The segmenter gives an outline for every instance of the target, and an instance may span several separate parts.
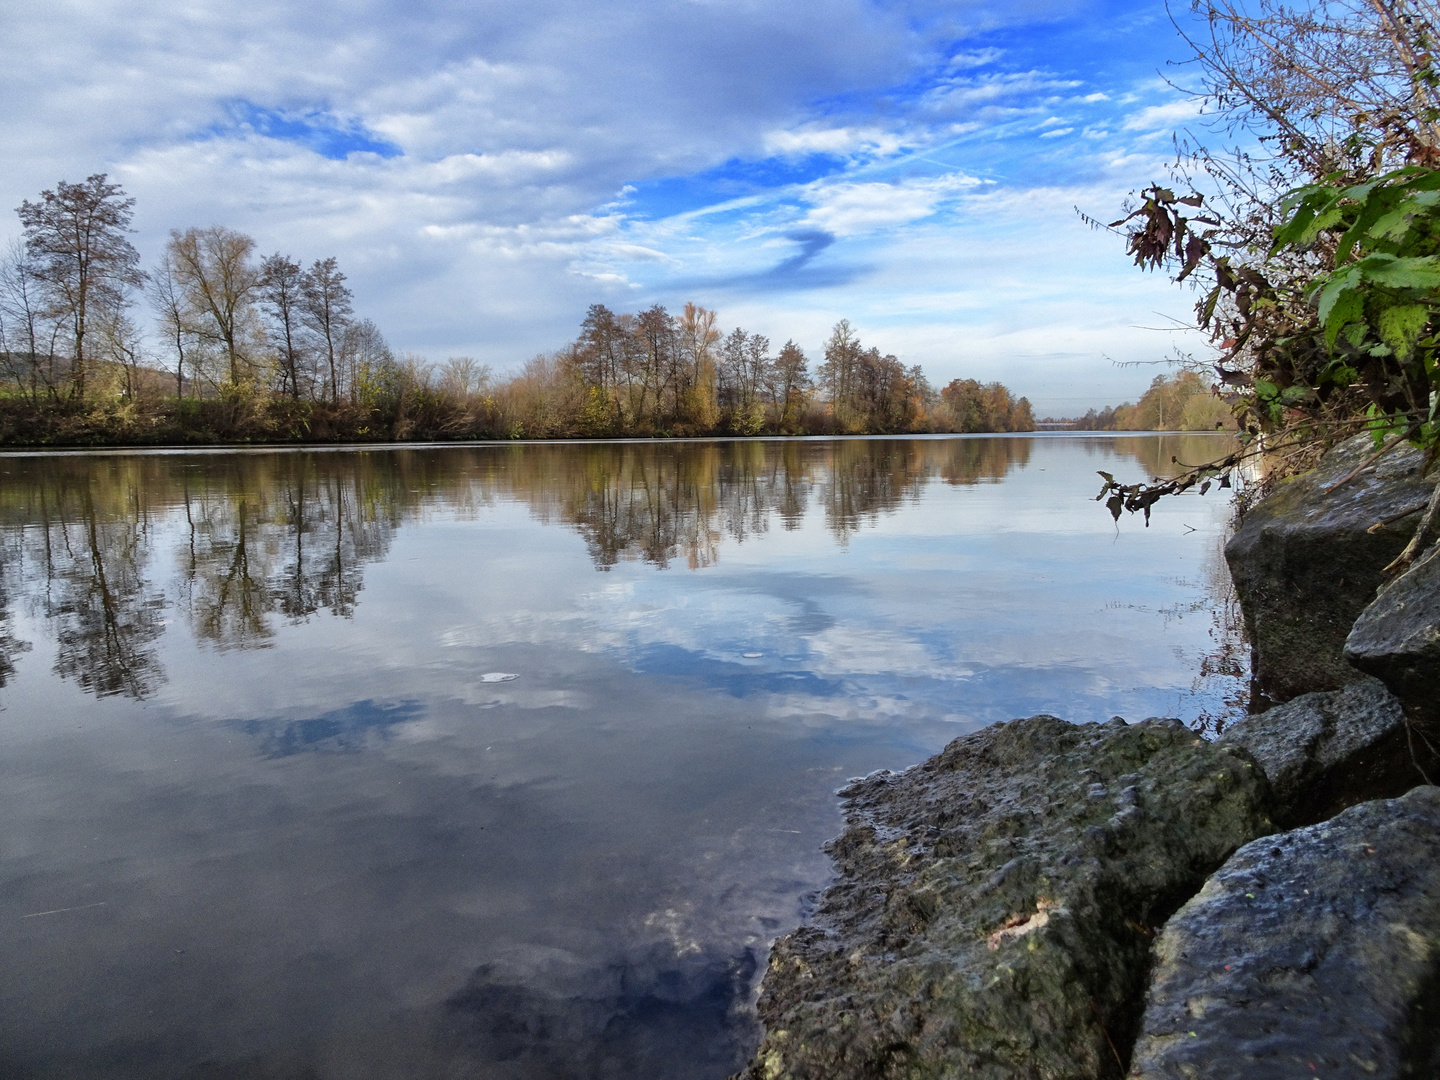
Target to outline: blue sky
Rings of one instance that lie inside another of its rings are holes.
[[[1175,129],[1194,122],[1195,105],[1163,81],[1186,52],[1162,4],[1143,0],[972,2],[817,0],[798,6],[748,0],[533,0],[525,4],[420,0],[414,3],[222,4],[207,0],[13,0],[0,15],[0,194],[11,208],[57,181],[105,171],[137,198],[137,247],[153,263],[169,229],[221,222],[305,261],[336,254],[355,289],[357,310],[378,322],[394,347],[433,358],[470,354],[502,371],[570,340],[589,303],[625,310],[695,301],[779,344],[792,336],[816,362],[832,323],[848,317],[866,342],[923,367],[936,383],[960,377],[1001,380],[1051,414],[1136,398],[1160,368],[1138,365],[1202,343],[1165,327],[1190,315],[1190,293],[1130,268],[1118,239],[1086,230],[1073,208],[1110,216],[1127,192],[1161,176]]]

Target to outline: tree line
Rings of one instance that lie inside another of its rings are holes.
[[[1181,370],[1172,375],[1158,374],[1138,402],[1088,410],[1084,416],[1065,420],[1044,419],[1046,426],[1067,425],[1075,430],[1094,431],[1112,430],[1157,431],[1235,431],[1238,425],[1231,408],[1200,373],[1192,370]]]
[[[775,350],[767,336],[738,327],[725,332],[715,311],[688,302],[678,315],[658,304],[632,315],[593,304],[572,344],[533,359],[507,378],[465,356],[434,364],[415,354],[395,354],[374,322],[356,314],[352,292],[333,255],[305,264],[284,252],[261,256],[252,237],[220,225],[172,231],[158,264],[146,271],[128,237],[135,202],[102,173],[77,184],[63,182],[17,208],[24,235],[0,260],[0,442],[414,439],[1028,431],[1035,426],[1029,403],[999,384],[957,379],[937,392],[920,369],[863,344],[847,319],[837,323],[816,366],[793,339]],[[144,305],[154,317],[148,329],[136,313]]]
[[[24,235],[0,260],[0,374],[10,395],[35,406],[100,404],[104,399],[236,399],[264,395],[336,405],[352,399],[394,359],[374,322],[354,316],[351,292],[334,256],[315,260],[308,268],[281,252],[257,259],[254,239],[224,226],[172,230],[159,263],[147,272],[128,237],[135,202],[101,173],[78,184],[63,182],[17,208]],[[147,302],[153,316],[154,346],[136,314],[137,299]],[[173,380],[167,395],[161,373]]]

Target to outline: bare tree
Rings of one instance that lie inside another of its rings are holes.
[[[743,388],[745,380],[745,350],[749,334],[742,328],[736,327],[724,340],[720,348],[720,362],[718,376],[718,395],[721,408],[733,414],[743,407]]]
[[[744,397],[747,408],[753,409],[758,400],[772,361],[769,353],[770,341],[767,336],[757,333],[750,333],[744,349]]]
[[[635,339],[641,364],[641,393],[636,416],[644,416],[648,393],[653,396],[656,419],[663,418],[667,405],[667,391],[673,388],[677,367],[677,343],[675,322],[662,305],[657,304],[636,316]],[[673,415],[673,397],[669,399]]]
[[[224,348],[230,388],[238,388],[244,380],[249,363],[246,345],[253,315],[253,299],[259,287],[259,274],[249,259],[255,245],[250,236],[216,225],[204,229],[190,228],[182,232],[172,231],[166,250],[171,273],[182,291],[194,328]]]
[[[45,309],[44,285],[35,261],[22,243],[15,243],[0,262],[0,350],[8,376],[33,405],[39,405],[42,393],[53,400],[58,396],[61,376],[60,363],[56,356],[57,340],[64,328],[63,322],[47,317]]]
[[[271,342],[276,354],[281,378],[281,392],[298,401],[300,396],[300,383],[305,354],[302,318],[305,276],[299,263],[282,254],[277,253],[265,259],[260,266],[259,297],[268,319]]]
[[[107,183],[106,174],[95,174],[79,185],[60,181],[53,191],[43,191],[38,202],[23,201],[17,212],[23,225],[26,249],[34,260],[36,279],[42,286],[49,314],[66,323],[71,351],[71,386],[75,400],[84,400],[93,317],[99,309],[123,310],[127,290],[143,282],[138,254],[126,237],[133,214],[134,199],[126,198],[120,185]]]
[[[332,405],[338,405],[340,374],[338,369],[342,340],[353,316],[352,292],[344,284],[346,276],[338,270],[337,260],[332,256],[315,262],[305,274],[301,284],[301,314],[306,324],[314,333],[329,370],[329,388]]]
[[[99,331],[100,355],[120,368],[123,381],[123,395],[133,402],[140,396],[142,389],[140,370],[146,359],[142,335],[140,329],[124,310],[102,309],[98,327]]]
[[[862,350],[859,340],[848,320],[843,319],[833,327],[832,334],[825,347],[825,359],[817,374],[820,383],[830,398],[832,411],[837,425],[843,430],[848,430],[857,419],[854,401],[857,374]]]
[[[398,370],[395,358],[379,327],[368,318],[352,322],[347,321],[336,345],[337,369],[347,379],[352,400],[363,403],[384,393]]]
[[[175,351],[176,396],[181,399],[184,395],[185,366],[188,359],[194,367],[193,351],[196,334],[188,316],[186,297],[176,280],[171,261],[167,258],[162,260],[150,276],[148,289],[151,306],[165,340]]]
[[[1440,145],[1440,94],[1430,66],[1440,8],[1434,0],[1331,0],[1325,4],[1291,7],[1279,0],[1262,0],[1242,6],[1233,0],[1196,0],[1206,37],[1187,36],[1201,78],[1198,93],[1223,130],[1254,132],[1273,153],[1269,162],[1288,172],[1297,168],[1305,179],[1317,179],[1337,171],[1375,171],[1410,160],[1434,164]]]
[[[485,391],[490,385],[492,377],[490,366],[479,363],[471,357],[450,357],[440,368],[439,387],[442,391],[463,400]]]

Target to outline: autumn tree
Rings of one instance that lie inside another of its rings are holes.
[[[680,412],[684,420],[702,430],[712,429],[718,419],[718,398],[716,356],[716,346],[720,338],[717,313],[687,301],[677,324],[680,354],[683,364],[683,380],[679,390]]]
[[[1014,399],[1007,388],[997,382],[982,384],[972,379],[955,379],[942,389],[940,395],[943,406],[949,415],[950,429],[962,433],[1006,432],[1031,431],[1035,426],[1031,406],[1027,398]]]
[[[793,431],[797,426],[804,406],[805,394],[811,383],[807,359],[802,349],[791,339],[782,347],[771,368],[768,383],[776,417],[776,428],[782,432]]]
[[[59,181],[54,190],[43,191],[38,201],[24,200],[18,210],[34,277],[48,315],[66,326],[70,358],[71,394],[77,400],[84,400],[97,318],[107,312],[117,314],[127,305],[127,291],[143,282],[138,253],[127,239],[135,200],[126,197],[120,185],[109,183],[105,174],[95,174],[78,184]]]

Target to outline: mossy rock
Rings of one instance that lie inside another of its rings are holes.
[[[848,827],[828,848],[838,865],[838,881],[827,890],[810,925],[776,941],[758,1005],[767,1034],[743,1076],[748,1080],[843,1080],[864,1077],[1090,1078],[1120,1076],[1138,1024],[1153,933],[1239,845],[1271,830],[1266,779],[1244,750],[1206,743],[1175,720],[1078,726],[1044,715],[998,725],[956,740],[933,758],[899,775],[881,773],[846,787]]]

